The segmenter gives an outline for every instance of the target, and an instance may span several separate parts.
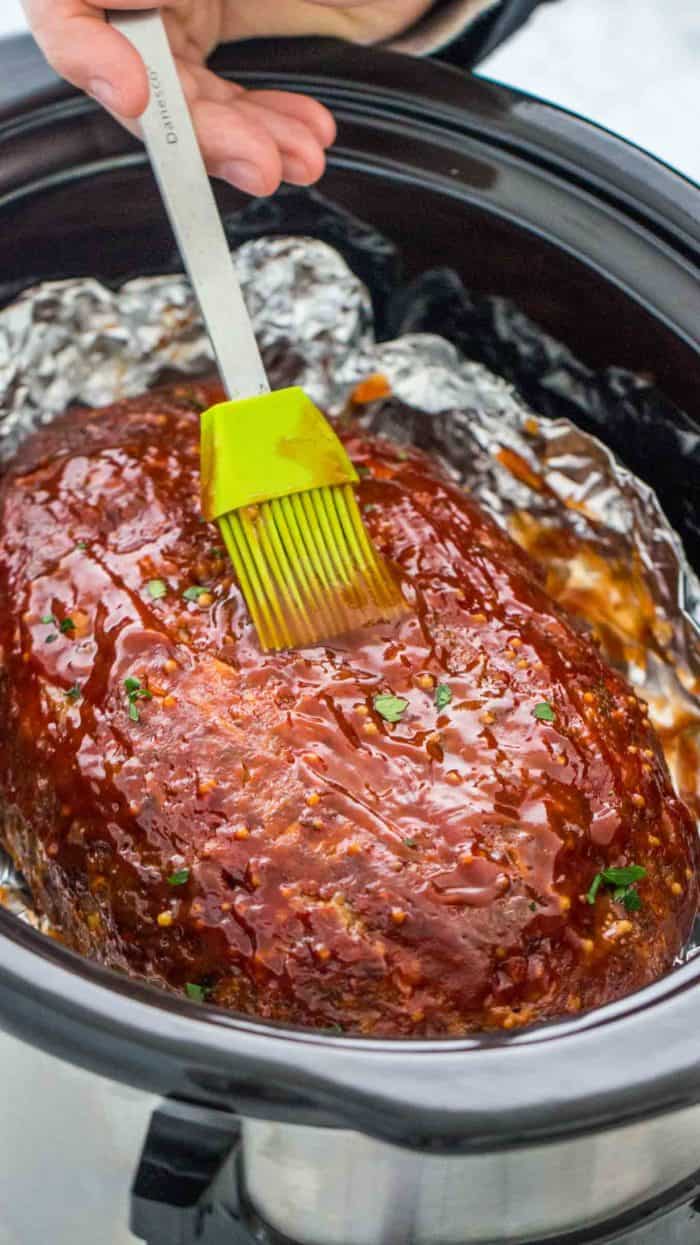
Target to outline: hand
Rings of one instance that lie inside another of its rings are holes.
[[[220,42],[263,35],[332,35],[366,44],[389,37],[404,28],[432,5],[429,0],[240,0],[160,0],[168,33],[208,171],[252,195],[270,195],[283,180],[296,185],[309,185],[323,175],[326,149],[335,139],[335,123],[328,109],[306,96],[279,91],[249,91],[219,77],[206,68],[206,59]],[[50,65],[70,82],[91,94],[134,133],[148,100],[148,82],[142,61],[126,39],[107,24],[103,5],[97,0],[22,0],[33,32]],[[153,0],[109,0],[111,9],[135,10],[153,7]]]

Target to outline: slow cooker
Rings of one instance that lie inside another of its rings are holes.
[[[0,910],[0,1014],[4,1079],[0,1243],[203,1245],[560,1245],[689,1245],[700,1240],[700,1058],[697,1045],[700,962],[694,958],[655,985],[577,1020],[504,1037],[395,1043],[288,1029],[193,1004],[110,973]],[[440,65],[318,40],[301,48],[257,43],[218,53],[218,67],[245,82],[309,90],[334,109],[341,129],[322,188],[324,195],[372,224],[399,247],[407,277],[443,264],[456,269],[471,290],[507,295],[593,369],[613,363],[654,377],[668,398],[689,414],[681,431],[692,450],[700,368],[700,189],[630,145],[548,104]],[[0,103],[0,296],[4,302],[39,280],[91,273],[112,284],[177,263],[155,187],[141,149],[91,103],[48,78],[29,93]],[[615,448],[656,485],[697,562],[698,498],[677,486],[682,471],[671,442],[666,462],[653,462],[640,432]],[[271,200],[248,217],[259,234],[281,229],[280,208]],[[233,189],[218,187],[222,210],[230,216],[243,202]]]

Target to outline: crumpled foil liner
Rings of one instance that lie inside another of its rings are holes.
[[[618,463],[602,443],[567,420],[540,418],[511,385],[481,364],[465,359],[454,345],[433,333],[413,332],[392,341],[376,342],[370,294],[336,250],[312,238],[268,237],[244,243],[235,254],[237,269],[273,384],[300,384],[327,412],[343,418],[357,383],[378,372],[389,381],[392,397],[353,406],[353,412],[371,430],[401,443],[415,443],[440,455],[458,480],[546,566],[552,592],[591,621],[607,654],[648,701],[678,788],[698,813],[698,742],[700,738],[700,587],[652,490]],[[0,314],[0,460],[9,458],[25,435],[74,403],[99,406],[141,392],[165,379],[212,372],[213,356],[186,278],[178,275],[134,279],[115,292],[87,278],[55,282],[29,290]],[[0,862],[0,896],[19,916],[43,927],[17,874],[6,859]]]

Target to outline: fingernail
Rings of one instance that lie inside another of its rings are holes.
[[[294,158],[285,158],[284,165],[284,175],[286,181],[297,184],[306,184],[312,180],[309,168],[304,161]]]
[[[223,166],[221,170],[221,176],[246,193],[259,196],[264,193],[264,186],[263,177],[255,165],[246,161],[231,161]]]
[[[106,80],[98,78],[90,81],[88,88],[89,94],[93,97],[103,106],[107,108],[115,108],[117,103],[117,93],[114,87]]]

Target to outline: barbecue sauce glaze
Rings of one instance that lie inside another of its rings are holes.
[[[342,436],[362,475],[358,493],[370,535],[395,567],[411,610],[404,619],[301,651],[261,655],[216,529],[200,520],[197,412],[221,395],[206,386],[181,386],[95,412],[71,412],[29,441],[0,486],[1,832],[40,905],[69,944],[111,966],[226,1007],[284,1022],[384,1036],[457,1035],[485,1028],[506,1029],[600,1005],[652,981],[671,966],[689,933],[697,903],[695,826],[675,795],[645,705],[605,663],[588,634],[547,596],[534,563],[425,456],[348,430]],[[631,865],[647,870],[635,888],[642,905],[630,910],[607,882],[586,898],[598,871]],[[374,705],[382,692],[409,702],[393,724]]]

